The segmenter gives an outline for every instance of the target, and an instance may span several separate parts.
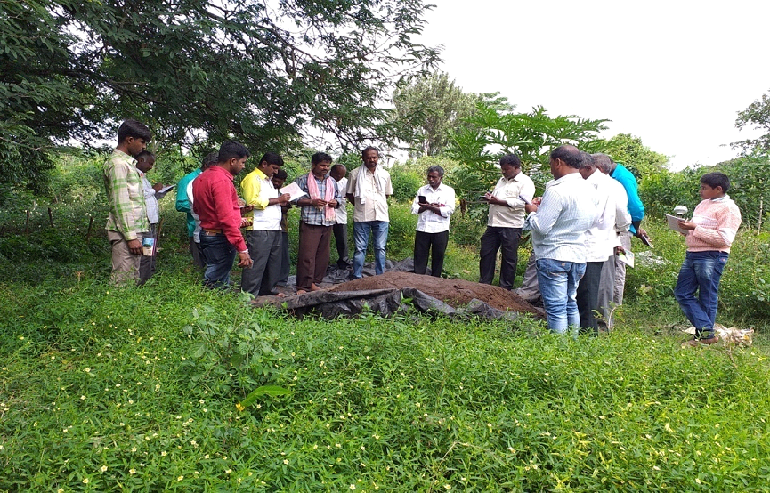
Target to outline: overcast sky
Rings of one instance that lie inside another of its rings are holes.
[[[443,45],[441,70],[447,72],[466,93],[501,92],[521,112],[527,112],[534,106],[543,105],[550,115],[576,115],[588,119],[611,119],[603,136],[608,138],[617,133],[629,133],[641,137],[645,145],[670,157],[670,168],[678,169],[695,164],[711,165],[737,155],[735,151],[721,144],[760,135],[761,131],[738,132],[734,125],[737,114],[771,87],[770,26],[773,2],[737,0],[731,2],[651,1],[435,0],[437,7],[426,16],[427,24],[420,41],[428,45]]]

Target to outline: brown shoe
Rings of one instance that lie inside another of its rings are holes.
[[[709,344],[713,344],[718,342],[718,337],[716,336],[713,337],[709,338],[704,338],[699,341],[701,342],[699,343],[708,345]]]
[[[701,345],[708,345],[713,344],[718,342],[718,338],[715,336],[711,338],[706,338],[698,340],[697,339],[693,339],[682,343],[682,347],[697,347]]]

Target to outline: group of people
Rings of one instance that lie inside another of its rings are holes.
[[[286,285],[289,272],[287,213],[292,205],[301,208],[296,281],[296,294],[318,290],[328,268],[331,236],[335,237],[339,269],[351,269],[351,279],[361,279],[365,255],[372,234],[376,274],[384,273],[389,220],[387,199],[393,192],[390,174],[380,166],[378,150],[369,146],[362,151],[362,164],[348,174],[345,165],[333,164],[331,156],[321,151],[312,155],[310,171],[285,187],[287,175],[281,155],[268,151],[241,183],[241,198],[232,180],[244,167],[250,154],[245,145],[227,140],[217,153],[207,155],[198,169],[183,177],[177,185],[176,210],[186,212],[191,256],[204,271],[204,285],[214,288],[228,285],[234,259],[242,270],[241,289],[253,295],[278,294],[277,286]],[[612,309],[622,302],[625,274],[625,253],[630,251],[632,236],[648,241],[647,234],[639,226],[645,210],[638,196],[635,178],[625,167],[604,154],[589,154],[569,144],[551,151],[549,164],[554,180],[547,184],[543,197],[535,197],[535,184],[523,172],[520,157],[507,153],[499,161],[502,175],[494,188],[479,199],[489,205],[488,221],[480,247],[480,283],[492,284],[498,252],[501,256],[499,286],[513,290],[518,248],[524,231],[531,232],[532,252],[521,287],[513,291],[528,300],[542,299],[551,331],[561,333],[612,326]],[[107,229],[113,252],[112,281],[147,281],[154,268],[155,245],[143,261],[143,239],[155,243],[159,199],[169,189],[159,184],[151,186],[145,176],[156,158],[144,149],[151,136],[148,128],[129,119],[118,128],[118,146],[104,166],[104,178],[111,206]],[[677,280],[677,301],[697,330],[693,345],[717,342],[713,332],[719,279],[741,219],[739,210],[726,194],[730,180],[719,172],[701,177],[701,202],[692,219],[679,225],[687,234],[687,257]],[[427,170],[427,184],[418,189],[411,212],[418,216],[414,248],[414,272],[425,275],[431,255],[431,276],[440,277],[450,232],[450,217],[457,203],[454,189],[443,183],[443,167],[433,166]],[[354,258],[348,258],[346,201],[353,204]]]

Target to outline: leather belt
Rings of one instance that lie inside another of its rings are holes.
[[[224,233],[222,229],[214,229],[210,230],[204,229],[206,230],[203,230],[206,235],[211,236],[212,236]]]

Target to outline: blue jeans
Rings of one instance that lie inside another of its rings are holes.
[[[580,316],[576,300],[578,286],[586,270],[586,263],[575,263],[543,258],[536,261],[537,272],[540,291],[545,307],[549,329],[556,333],[564,333],[570,328],[573,335],[577,335],[580,323]]]
[[[389,225],[388,222],[373,221],[371,222],[353,222],[353,232],[355,247],[353,258],[353,270],[352,274],[355,279],[362,279],[362,270],[369,241],[371,231],[373,232],[375,260],[375,271],[378,276],[384,272],[386,260],[386,244]]]
[[[206,267],[204,275],[204,285],[210,288],[216,288],[226,286],[230,284],[230,271],[237,253],[236,249],[227,239],[224,234],[207,235],[203,229],[200,234],[200,246],[206,258]]]
[[[714,338],[714,326],[717,309],[718,297],[718,285],[728,258],[728,254],[720,251],[707,251],[705,252],[686,252],[685,260],[678,274],[676,287],[674,291],[677,301],[687,318],[696,329],[696,338]],[[699,292],[698,298],[694,297],[697,290]]]

